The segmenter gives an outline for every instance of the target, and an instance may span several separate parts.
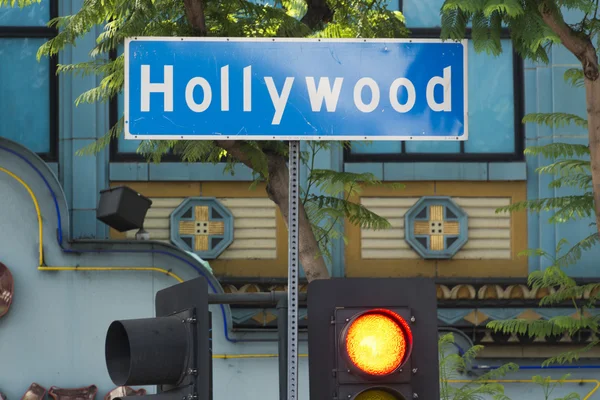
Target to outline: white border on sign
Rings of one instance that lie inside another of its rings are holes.
[[[221,135],[217,134],[207,135],[134,135],[129,132],[128,116],[129,112],[129,44],[133,41],[178,41],[201,42],[329,42],[366,43],[372,42],[381,43],[445,43],[443,39],[425,38],[406,38],[400,39],[392,38],[362,39],[346,38],[334,39],[300,38],[268,38],[192,37],[155,37],[142,36],[125,39],[124,48],[124,140],[244,140],[271,141],[275,140],[304,141],[310,140],[319,141],[467,141],[469,132],[468,111],[468,40],[452,41],[463,45],[464,124],[464,133],[461,137],[431,136],[374,136],[364,135],[342,136],[308,135],[297,136],[291,135],[281,136],[265,135],[261,136],[255,135]]]

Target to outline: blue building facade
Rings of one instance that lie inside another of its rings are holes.
[[[56,75],[57,65],[87,61],[101,26],[55,58],[35,60],[37,49],[57,32],[45,26],[53,16],[74,14],[82,3],[74,0],[47,0],[23,10],[0,8],[0,158],[0,262],[9,268],[16,284],[10,311],[0,319],[0,390],[11,400],[22,396],[33,381],[45,388],[79,388],[94,385],[102,397],[112,388],[104,363],[104,335],[111,320],[152,316],[154,293],[166,286],[201,275],[209,279],[211,292],[243,293],[286,289],[287,235],[284,221],[260,184],[251,191],[252,171],[236,165],[235,174],[223,173],[224,165],[186,164],[172,157],[159,164],[148,163],[135,151],[140,143],[119,139],[95,156],[78,156],[76,152],[104,135],[123,113],[123,97],[109,104],[74,104],[78,96],[99,84],[97,76]],[[594,232],[588,221],[549,225],[547,214],[497,214],[495,209],[519,201],[566,194],[563,189],[548,189],[549,177],[540,177],[535,170],[549,161],[522,155],[525,147],[556,142],[587,143],[587,131],[577,127],[549,128],[520,122],[526,113],[559,111],[585,116],[584,92],[563,82],[563,72],[579,64],[563,47],[552,48],[550,65],[535,65],[514,55],[508,33],[503,40],[504,53],[497,57],[476,53],[469,43],[469,140],[465,142],[400,142],[356,143],[349,149],[333,148],[317,155],[315,167],[354,172],[370,172],[385,182],[403,182],[405,189],[367,188],[355,199],[389,220],[393,228],[385,231],[367,231],[345,223],[346,245],[340,238],[331,245],[330,273],[335,277],[382,276],[425,276],[437,279],[440,332],[459,329],[463,347],[475,342],[486,346],[477,364],[492,366],[511,361],[530,367],[507,377],[506,392],[513,399],[543,398],[530,377],[539,374],[556,378],[571,372],[571,380],[554,394],[576,391],[585,399],[600,398],[596,349],[586,354],[581,363],[587,369],[536,370],[544,358],[586,343],[590,337],[564,337],[541,341],[492,333],[485,329],[487,321],[519,316],[536,320],[575,314],[573,309],[539,309],[535,300],[544,294],[532,292],[525,286],[527,273],[547,267],[546,261],[536,257],[519,257],[519,252],[531,247],[553,252],[562,237],[574,242]],[[212,306],[215,400],[273,398],[277,397],[276,310]],[[145,224],[152,241],[135,241],[135,231],[118,233],[96,219],[100,190],[125,184],[153,200]],[[443,0],[405,0],[391,3],[390,8],[402,11],[413,37],[439,37],[439,10]],[[428,234],[421,243],[415,233],[434,220],[464,242],[452,248],[452,258],[431,259],[426,256],[451,245]],[[598,278],[597,258],[600,250],[591,250],[569,272],[582,280]],[[300,397],[308,399],[305,333],[302,333]],[[205,238],[191,240],[188,222],[206,224]],[[440,210],[450,210],[456,218],[444,217],[434,219]],[[306,324],[306,310],[301,309],[301,329]]]

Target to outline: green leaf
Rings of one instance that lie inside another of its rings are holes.
[[[525,150],[525,154],[533,156],[541,155],[547,158],[554,159],[561,157],[585,156],[590,154],[588,145],[583,145],[557,142],[542,146],[533,146],[529,147]]]
[[[560,127],[567,126],[571,124],[585,128],[588,127],[587,120],[576,115],[572,114],[554,112],[556,113],[535,113],[527,114],[523,119],[523,123],[534,123],[546,125],[552,127]]]
[[[496,12],[501,13],[513,18],[523,15],[524,11],[519,0],[487,0],[485,4],[484,13],[486,17],[489,17],[492,13]]]
[[[578,87],[582,87],[584,84],[584,77],[583,70],[580,68],[571,68],[566,70],[563,76],[565,81],[573,86]]]

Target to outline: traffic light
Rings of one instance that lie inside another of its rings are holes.
[[[126,396],[121,399],[138,400],[142,397],[150,397],[156,400],[211,400],[212,386],[212,361],[210,345],[210,315],[208,309],[208,288],[205,278],[197,278],[170,287],[158,292],[155,301],[156,318],[150,318],[115,321],[110,325],[106,336],[105,351],[106,363],[109,375],[114,384],[118,386],[130,386],[157,385],[157,395],[139,396]]]
[[[436,290],[433,281],[420,278],[376,279],[369,278],[321,279],[311,282],[308,287],[308,333],[310,400],[404,400],[415,399],[430,400],[439,399],[438,347]]]

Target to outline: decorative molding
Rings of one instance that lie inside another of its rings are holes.
[[[233,241],[233,215],[223,204],[213,197],[193,197],[185,200],[170,214],[170,239],[175,245],[184,250],[193,252],[203,259],[216,259]]]
[[[580,318],[573,307],[568,304],[558,307],[539,307],[539,300],[550,292],[531,289],[525,284],[515,283],[491,283],[482,282],[478,283],[437,283],[438,311],[438,327],[449,327],[463,331],[477,344],[492,345],[521,344],[570,345],[590,342],[593,338],[590,332],[579,332],[575,335],[540,338],[530,338],[526,335],[504,334],[487,329],[486,326],[489,321],[517,318],[532,320],[546,320],[558,316],[569,316],[573,318]],[[235,330],[277,330],[277,310],[273,308],[250,308],[232,305],[232,319]],[[255,293],[287,290],[286,282],[254,283],[234,282],[223,279],[222,286],[225,293]],[[301,307],[299,311],[299,328],[304,329],[307,323],[307,307]],[[308,285],[303,282],[299,287],[299,292],[306,292]],[[587,292],[582,295],[582,300],[589,299],[592,293]],[[600,310],[590,310],[591,315],[600,315]]]
[[[451,259],[468,241],[467,233],[468,217],[464,210],[455,203],[449,196],[426,196],[419,199],[405,214],[405,240],[423,259]]]
[[[527,277],[528,259],[518,254],[527,249],[527,213],[521,211],[509,213],[495,212],[499,208],[527,200],[526,182],[493,182],[435,181],[435,182],[407,182],[402,190],[376,186],[363,188],[359,194],[351,196],[350,200],[363,205],[373,212],[386,218],[392,224],[390,229],[375,230],[363,229],[350,223],[345,224],[345,235],[350,245],[345,246],[345,277],[387,277],[416,276],[444,278],[492,278]],[[449,196],[468,216],[468,242],[450,259],[423,259],[405,240],[405,214],[422,196]]]

